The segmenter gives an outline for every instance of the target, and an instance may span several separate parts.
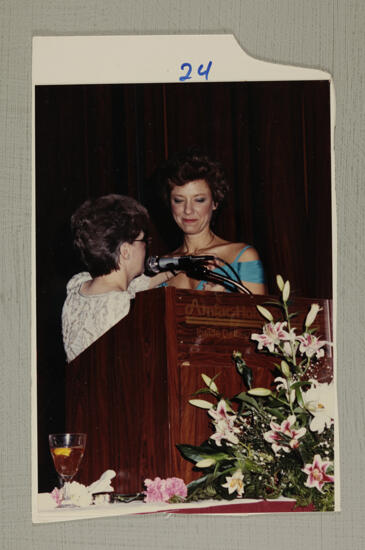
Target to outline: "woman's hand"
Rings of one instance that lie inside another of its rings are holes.
[[[225,292],[227,292],[226,291],[225,287],[219,284],[212,282],[204,282],[203,285],[203,290],[206,291]]]
[[[170,271],[164,271],[166,272],[161,272],[151,277],[150,280],[149,289],[155,288],[159,286],[161,284],[166,282],[175,276],[175,274]]]

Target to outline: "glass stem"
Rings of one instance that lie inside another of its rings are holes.
[[[69,500],[70,498],[70,490],[69,492],[70,487],[70,483],[71,482],[64,480],[63,485],[63,499],[65,500]]]

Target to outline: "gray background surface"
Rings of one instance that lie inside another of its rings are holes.
[[[155,549],[221,549],[248,548],[336,550],[348,549],[359,550],[365,548],[365,534],[362,510],[364,505],[364,399],[363,334],[365,301],[364,296],[364,196],[362,192],[364,165],[364,50],[365,3],[361,0],[334,1],[328,0],[235,0],[0,0],[0,224],[1,246],[0,329],[1,403],[0,475],[1,479],[0,547],[6,549],[150,548]],[[248,54],[264,60],[323,69],[334,76],[337,106],[337,117],[335,145],[338,242],[338,332],[337,336],[339,413],[340,419],[342,513],[303,514],[245,517],[157,516],[123,517],[44,525],[31,525],[30,339],[31,285],[31,41],[32,35],[75,34],[147,34],[206,33],[233,33]]]

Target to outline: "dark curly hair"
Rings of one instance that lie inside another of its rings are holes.
[[[72,216],[71,225],[74,236],[74,245],[79,251],[82,259],[92,277],[108,274],[118,268],[120,249],[120,245],[124,242],[132,243],[143,230],[145,236],[148,235],[149,217],[147,211],[141,204],[131,197],[114,194],[110,194],[98,198],[85,201]]]
[[[162,175],[161,182],[162,184],[161,193],[166,206],[170,207],[170,196],[172,188],[176,185],[181,186],[196,180],[204,180],[208,184],[211,191],[213,200],[219,208],[222,204],[229,190],[229,185],[227,181],[222,167],[220,163],[212,160],[203,152],[194,147],[187,150],[187,151],[174,154],[171,158],[167,160],[162,169]]]

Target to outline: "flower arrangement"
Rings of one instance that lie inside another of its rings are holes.
[[[251,340],[257,342],[257,352],[268,354],[275,358],[274,365],[280,375],[275,378],[272,389],[253,386],[252,369],[246,365],[239,350],[232,353],[236,369],[248,389],[229,399],[220,394],[215,378],[202,375],[205,386],[195,393],[211,394],[217,401],[216,405],[204,399],[191,399],[189,404],[207,410],[214,432],[200,447],[183,444],[177,446],[182,456],[193,463],[202,476],[188,485],[188,501],[210,498],[224,499],[243,498],[255,498],[274,499],[282,496],[296,499],[298,507],[312,505],[317,511],[334,511],[334,386],[332,382],[324,384],[309,376],[319,359],[325,355],[325,348],[331,344],[315,335],[313,324],[320,309],[319,304],[312,304],[304,322],[304,332],[298,336],[290,321],[296,313],[289,313],[290,282],[277,275],[277,284],[281,294],[281,300],[268,303],[279,308],[282,313],[282,320],[275,320],[273,314],[265,307],[258,305],[257,309],[266,321],[260,334],[251,334]]]

